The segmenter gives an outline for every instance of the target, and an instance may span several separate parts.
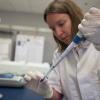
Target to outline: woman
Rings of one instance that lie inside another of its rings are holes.
[[[100,65],[98,60],[94,60],[96,59],[100,59],[100,53],[95,49],[94,44],[93,44],[88,41],[88,37],[91,35],[86,36],[88,35],[84,34],[87,40],[83,41],[68,54],[61,62],[50,74],[48,78],[49,79],[39,83],[38,84],[39,80],[43,77],[39,74],[35,74],[31,72],[27,73],[27,75],[25,78],[29,81],[33,81],[33,83],[32,83],[35,87],[34,91],[35,91],[46,98],[52,100],[60,100],[63,98],[65,98],[67,100],[100,100],[100,81],[98,76],[99,74]],[[58,0],[50,3],[48,7],[46,9],[44,13],[44,19],[47,24],[48,24],[49,28],[53,31],[53,35],[58,47],[54,53],[53,63],[55,63],[59,57],[71,42],[78,31],[78,26],[79,24],[79,28],[82,33],[86,33],[89,31],[84,31],[84,21],[80,24],[83,17],[83,15],[79,7],[71,0]],[[92,38],[93,39],[89,39],[90,40],[94,39]],[[99,15],[100,17],[100,12]],[[95,67],[96,65],[96,69]],[[37,87],[36,85],[37,83]]]

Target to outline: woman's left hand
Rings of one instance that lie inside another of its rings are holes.
[[[96,48],[100,50],[100,9],[93,7],[89,10],[90,11],[86,13],[83,19],[79,25],[78,27],[80,32],[83,34],[86,39],[93,43]]]

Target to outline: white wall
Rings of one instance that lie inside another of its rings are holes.
[[[1,19],[2,19],[1,24],[10,24],[14,25],[12,24],[16,25],[20,25],[31,26],[42,27],[46,27],[48,26],[44,23],[43,16],[38,14],[24,13],[20,13],[8,12],[0,11],[0,15]]]
[[[78,4],[83,11],[86,12],[92,7],[95,7],[100,8],[100,0],[72,0],[74,1]]]
[[[39,28],[41,27],[48,28],[48,27],[44,21],[43,18],[43,16],[38,14],[33,14],[27,13],[29,14],[25,13],[21,13],[7,12],[0,11],[0,16],[2,20],[1,23],[2,24],[16,25],[27,26],[37,27]],[[52,34],[51,32],[46,32],[48,33],[44,32],[46,33],[40,32],[37,33],[36,31],[36,34],[41,35],[45,37],[44,54],[43,61],[46,62],[52,63],[50,62],[52,62],[52,58],[53,52],[55,48],[55,44],[56,45],[53,39]]]

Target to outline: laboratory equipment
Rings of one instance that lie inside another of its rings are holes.
[[[82,41],[85,41],[86,40],[84,36],[79,32],[78,32],[76,36],[74,38],[70,45],[69,45],[58,59],[56,63],[52,65],[50,69],[49,70],[40,81],[41,82],[45,80],[45,78],[47,78],[50,72],[61,62],[64,57],[68,55],[68,53]]]
[[[25,81],[23,76],[19,75],[9,74],[11,73],[8,73],[4,74],[0,74],[0,86],[13,87],[20,87],[24,86],[27,82]]]

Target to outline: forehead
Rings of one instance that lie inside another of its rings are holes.
[[[47,23],[49,24],[53,22],[53,23],[57,22],[61,20],[70,19],[70,18],[68,14],[56,13],[51,13],[53,14],[48,14],[47,17]]]

